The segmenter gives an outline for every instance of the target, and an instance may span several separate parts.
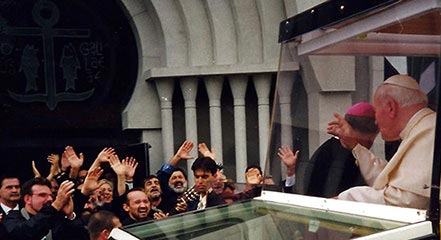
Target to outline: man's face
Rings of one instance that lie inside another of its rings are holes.
[[[25,195],[24,198],[26,206],[26,210],[30,213],[34,215],[40,211],[43,207],[43,206],[52,204],[53,201],[52,194],[49,187],[44,185],[35,185],[31,187],[32,194],[30,195]]]
[[[151,197],[155,198],[159,198],[161,196],[162,192],[160,184],[159,179],[155,178],[151,178],[151,179],[145,181],[144,186],[145,192],[151,195]]]
[[[84,181],[87,175],[87,170],[80,170],[78,174],[78,180],[80,184],[83,183],[84,183]]]
[[[212,185],[213,191],[218,194],[221,194],[223,192],[225,184],[226,178],[226,176],[219,170],[217,170],[216,176],[216,180]]]
[[[151,208],[151,204],[148,198],[146,193],[142,191],[134,191],[129,193],[128,193],[127,197],[128,199],[128,203],[124,203],[123,207],[126,212],[128,212],[129,216],[136,221],[141,221],[147,218],[150,210]]]
[[[207,192],[208,190],[216,180],[216,174],[213,175],[210,171],[206,171],[199,169],[197,169],[193,171],[194,175],[195,185],[195,191],[203,194]]]
[[[375,121],[381,133],[383,140],[388,141],[395,141],[400,139],[399,133],[400,132],[393,129],[395,129],[396,121],[393,117],[394,115],[391,108],[390,99],[379,99],[379,97],[374,97],[374,101],[375,117]]]
[[[0,189],[0,201],[4,203],[9,204],[17,203],[20,199],[20,183],[18,179],[16,178],[5,178],[2,183],[2,185]]]
[[[246,183],[249,184],[260,184],[262,181],[262,175],[260,173],[259,169],[255,168],[250,168],[246,173]]]
[[[188,183],[187,182],[184,175],[181,171],[174,171],[170,177],[169,180],[169,186],[174,192],[178,193],[182,193],[185,191],[186,191]]]

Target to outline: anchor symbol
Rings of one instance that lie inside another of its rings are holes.
[[[46,0],[41,0],[34,5],[32,12],[33,20],[42,28],[26,27],[11,27],[3,25],[2,33],[15,36],[41,36],[43,40],[44,61],[45,93],[23,94],[18,94],[8,90],[10,97],[20,102],[46,102],[47,107],[52,111],[56,108],[58,102],[67,101],[82,101],[90,97],[94,93],[94,88],[88,91],[79,93],[64,92],[58,93],[56,91],[56,78],[55,69],[54,46],[54,37],[75,38],[86,38],[90,36],[90,31],[86,29],[58,29],[52,27],[59,21],[59,9],[53,2]],[[32,80],[35,81],[36,75],[36,71],[34,74],[30,73],[28,68],[28,72],[25,72],[28,82],[26,89],[26,92],[37,89]],[[31,61],[31,67],[39,64],[35,62],[33,66]],[[32,46],[26,46],[27,49],[32,49]]]

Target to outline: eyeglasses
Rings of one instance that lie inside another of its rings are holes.
[[[31,195],[37,195],[38,197],[45,198],[49,198],[47,197],[52,196],[52,194],[48,193],[34,193]]]

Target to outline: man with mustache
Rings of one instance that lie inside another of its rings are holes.
[[[162,194],[162,190],[159,179],[156,175],[149,175],[144,181],[144,190],[146,193],[150,198],[151,202],[151,209],[156,212],[162,212],[166,213],[170,210],[166,204],[166,202],[165,198],[163,198]]]
[[[170,159],[168,163],[164,164],[161,168],[157,173],[157,178],[159,181],[162,192],[161,205],[159,208],[165,213],[169,213],[172,208],[176,205],[178,197],[187,190],[188,186],[187,177],[185,170],[177,166],[181,160],[188,160],[194,158],[189,154],[194,145],[191,141],[184,141],[184,142],[177,151],[174,156]]]
[[[20,182],[18,178],[14,176],[2,176],[0,179],[0,239],[7,239],[7,235],[6,230],[2,223],[2,219],[8,214],[10,210],[19,210],[20,190]]]
[[[19,210],[20,190],[20,182],[18,178],[17,177],[9,176],[4,176],[0,178],[0,212],[4,217],[8,214],[10,210]]]
[[[74,190],[74,183],[70,181],[65,181],[61,183],[58,193],[54,199],[50,190],[51,185],[47,179],[41,178],[33,178],[22,185],[22,194],[24,203],[24,207],[19,210],[11,210],[3,221],[3,223],[11,239],[80,239],[87,239],[87,232],[83,227],[82,223],[73,211],[74,207],[72,197]]]

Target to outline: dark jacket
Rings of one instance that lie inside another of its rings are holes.
[[[316,150],[306,166],[306,167],[297,167],[296,180],[296,185],[303,182],[304,186],[295,186],[293,190],[289,187],[284,188],[285,192],[298,192],[294,189],[300,188],[305,190],[304,194],[311,196],[325,197],[327,198],[336,196],[343,191],[355,186],[366,185],[358,167],[355,163],[355,159],[352,154],[351,151],[341,146],[340,141],[334,137],[329,139],[325,142]],[[297,181],[299,176],[303,176],[302,181]],[[298,175],[299,171],[304,171]]]
[[[74,220],[69,220],[64,217],[64,215],[51,206],[44,206],[35,216],[29,215],[24,208],[17,210],[10,211],[8,215],[4,218],[3,223],[11,239],[22,240],[39,240],[48,234],[50,229],[52,232],[52,239],[56,240],[59,239],[76,239],[80,240],[84,239],[88,239],[88,233],[77,216]],[[29,216],[31,218],[26,219],[25,215]]]
[[[216,193],[212,191],[213,192],[209,192],[207,198],[206,208],[220,205],[225,204],[227,204],[226,203],[221,195],[217,194]],[[197,199],[193,201],[188,203],[188,211],[192,211],[197,210],[197,207],[199,202],[199,198],[197,198]]]
[[[162,200],[160,204],[156,207],[160,210],[165,213],[168,213],[176,206],[178,197],[179,197],[179,194],[175,192],[168,186],[168,182],[170,177],[172,174],[174,167],[168,164],[161,167],[161,168],[156,174],[160,183],[161,188],[162,192],[161,196]]]

